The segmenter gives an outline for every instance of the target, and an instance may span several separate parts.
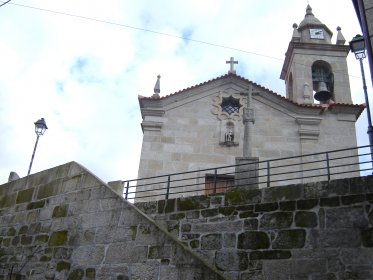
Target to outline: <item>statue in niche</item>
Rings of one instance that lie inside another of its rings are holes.
[[[232,131],[232,129],[228,129],[228,130],[225,134],[225,142],[233,142],[234,140],[234,135]]]

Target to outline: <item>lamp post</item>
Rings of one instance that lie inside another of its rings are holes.
[[[367,134],[368,134],[370,148],[371,154],[372,166],[373,164],[373,130],[372,126],[370,110],[366,84],[365,75],[363,64],[363,60],[366,56],[365,51],[365,42],[364,37],[358,34],[349,42],[350,47],[351,51],[355,54],[356,59],[359,60],[360,64],[363,86],[365,100],[367,112],[368,126]]]
[[[40,136],[43,135],[46,130],[47,129],[48,129],[45,121],[44,118],[42,118],[40,119],[34,123],[35,125],[35,132],[37,136],[37,137],[30,163],[27,176],[30,174],[31,169],[37,146],[38,142]]]

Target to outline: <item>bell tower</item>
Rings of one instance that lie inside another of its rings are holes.
[[[337,26],[337,33],[336,44],[332,43],[332,39],[333,33],[328,27],[315,17],[309,4],[306,10],[305,17],[299,25],[293,23],[293,34],[287,50],[280,78],[285,80],[286,88],[286,97],[291,100],[300,104],[327,103],[344,103],[351,104],[352,102],[349,81],[347,63],[346,59],[349,51],[349,46],[345,44],[345,39],[341,32],[341,28]]]

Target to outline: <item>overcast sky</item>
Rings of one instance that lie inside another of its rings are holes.
[[[285,83],[279,78],[285,53],[293,31],[291,24],[303,21],[307,4],[307,0],[241,0],[181,0],[137,1],[113,0],[99,1],[85,0],[13,0],[0,8],[0,184],[7,182],[10,171],[16,171],[21,177],[26,176],[36,138],[33,123],[44,116],[49,129],[40,139],[33,165],[32,173],[72,161],[77,161],[105,181],[134,179],[137,175],[142,139],[141,120],[137,95],[152,96],[157,74],[161,75],[161,96],[166,95],[226,74],[229,68],[225,61],[232,56],[238,61],[237,74],[262,85],[280,94],[285,95]],[[314,14],[334,32],[333,43],[336,39],[336,27],[340,25],[347,42],[357,33],[361,33],[351,0],[309,0]],[[350,79],[354,103],[364,103],[359,64],[350,53],[348,60]],[[366,129],[366,115],[364,111],[357,125],[359,145],[367,144]],[[368,91],[372,95],[372,82],[367,79]],[[366,74],[369,79],[368,65],[365,61]]]

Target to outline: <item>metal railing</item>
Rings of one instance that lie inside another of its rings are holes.
[[[250,187],[250,185],[254,185],[259,188],[292,184],[330,180],[372,174],[372,163],[370,155],[370,145],[351,148],[335,150],[297,156],[287,157],[242,164],[203,169],[138,179],[123,181],[124,187],[124,195],[125,199],[137,202],[154,200],[167,199],[175,197],[197,195],[224,192],[228,189],[235,187]],[[240,171],[245,166],[256,174],[255,178],[245,175],[253,172],[237,171],[237,166]]]

